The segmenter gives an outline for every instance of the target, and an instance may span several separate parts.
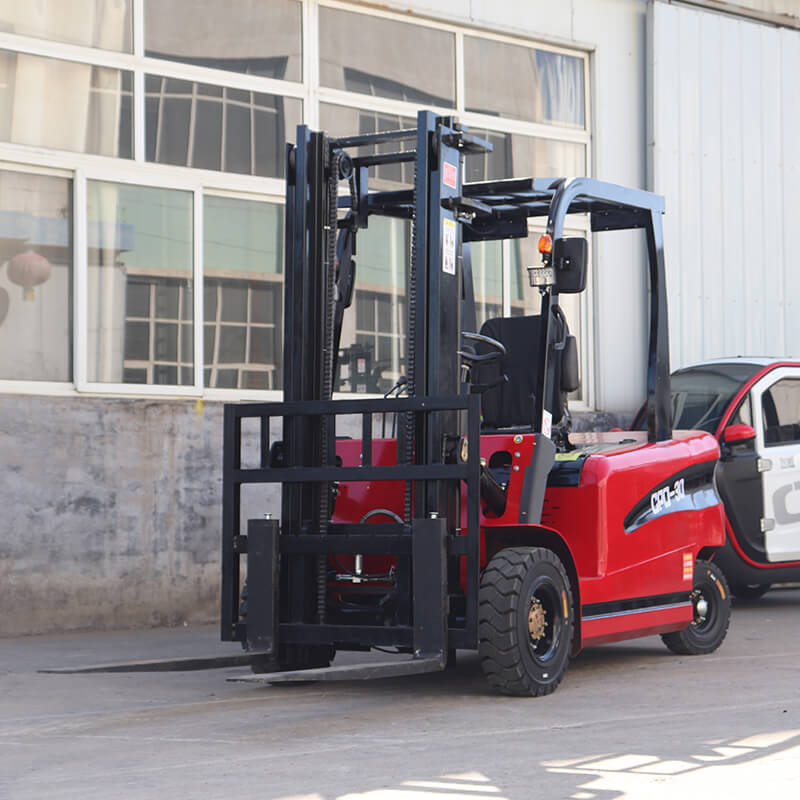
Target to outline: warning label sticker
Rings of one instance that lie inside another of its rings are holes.
[[[454,220],[446,217],[443,218],[442,241],[442,270],[447,274],[456,275],[456,224]]]
[[[541,431],[543,435],[549,438],[552,434],[552,413],[543,408]]]
[[[443,184],[451,188],[456,189],[457,187],[457,166],[446,161],[443,162]]]

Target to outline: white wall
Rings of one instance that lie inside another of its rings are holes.
[[[795,191],[800,181],[800,150],[796,146],[800,117],[800,32],[657,1],[652,8],[653,80],[650,113],[652,132],[652,187],[667,197],[666,237],[670,307],[672,363],[674,367],[709,358],[737,355],[800,355],[800,277],[794,263],[793,235],[800,219],[800,202]]]

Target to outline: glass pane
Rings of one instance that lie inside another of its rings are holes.
[[[212,325],[204,325],[204,342],[204,363],[208,364],[214,362],[215,340],[215,327]]]
[[[242,388],[249,389],[255,389],[264,390],[270,388],[268,381],[268,372],[259,372],[247,371],[243,373],[243,379]]]
[[[300,82],[302,77],[301,4],[298,0],[227,0],[223,4],[217,0],[145,0],[144,9],[145,35],[145,52],[147,56],[284,80]]]
[[[276,352],[275,343],[276,338],[274,328],[265,328],[254,328],[251,330],[250,353],[250,362],[254,364],[266,364],[275,363],[278,359],[280,355]]]
[[[228,101],[225,117],[225,157],[223,171],[250,174],[255,171],[251,168],[251,125],[252,111],[249,105]],[[228,93],[229,99],[231,93],[229,89]]]
[[[164,284],[155,286],[155,316],[161,319],[169,319],[174,320],[178,318],[179,298],[179,286],[174,284]]]
[[[320,82],[323,86],[421,104],[451,107],[455,105],[455,37],[453,33],[413,24],[325,7],[319,9],[320,27]],[[358,46],[342,46],[357,41]]]
[[[230,326],[222,325],[219,332],[220,337],[218,359],[220,363],[241,363],[245,362],[246,327],[242,326]]]
[[[72,379],[72,230],[71,181],[63,178],[0,170],[0,263],[5,266],[0,272],[0,379],[67,381]]]
[[[185,385],[193,384],[191,336],[183,343],[189,325],[180,323],[181,319],[191,321],[193,317],[193,229],[192,196],[190,192],[88,181],[88,377],[90,381]],[[143,304],[145,293],[151,300]]]
[[[280,365],[282,358],[282,293],[283,207],[270,203],[210,196],[204,198],[204,278],[206,299],[213,293],[213,314],[207,304],[204,311],[207,323],[205,327],[204,356],[208,387],[236,389],[239,370],[217,369],[222,363],[251,366],[243,380],[242,388],[281,388]]]
[[[464,36],[466,110],[475,112],[536,122],[549,123],[583,128],[585,124],[584,95],[584,61],[581,57],[562,54],[480,38]]]
[[[209,102],[198,100],[195,107],[196,119],[195,132],[192,155],[190,159],[192,166],[199,168],[219,171],[221,167],[222,141],[222,104],[218,102]]]
[[[351,107],[320,103],[320,126],[332,136],[343,136],[392,130],[416,128],[416,120],[408,117],[364,110]],[[370,188],[396,189],[413,186],[413,163],[369,167]],[[380,145],[354,148],[349,151],[353,154],[361,156],[379,153],[412,150],[417,146],[415,140],[398,143],[392,142]]]
[[[491,153],[467,155],[465,162],[465,181],[493,180],[523,176],[552,177],[582,175],[586,173],[586,152],[583,144],[558,141],[515,134],[499,133],[470,128],[470,132],[491,142],[495,148]]]
[[[764,438],[767,445],[783,444],[800,441],[800,380],[794,379],[785,379],[777,382],[762,394],[762,412],[764,431]]]
[[[131,0],[43,0],[22,2],[18,1],[0,4],[0,30],[22,35],[121,52],[132,52],[131,12]]]
[[[130,72],[0,50],[0,140],[20,144],[127,158],[132,157],[132,80]]]
[[[222,309],[221,320],[231,322],[247,322],[247,304],[248,300],[247,291],[247,284],[243,285],[230,285],[222,287]]]
[[[132,279],[128,284],[126,296],[126,317],[150,317],[150,290],[151,286],[149,281],[139,281]]]
[[[269,177],[284,177],[285,141],[294,141],[296,127],[302,120],[302,101],[268,94],[231,89],[149,75],[145,82],[145,122],[147,159],[155,162]]]
[[[124,345],[125,349],[124,359],[128,360],[145,361],[149,360],[150,344],[150,331],[151,325],[147,322],[140,322],[130,321],[126,327],[126,333]]]
[[[383,393],[392,387],[405,370],[406,338],[406,317],[405,294],[410,232],[408,222],[373,215],[368,229],[359,232],[357,241],[358,255],[354,306],[345,312],[340,345],[340,370],[337,391]]]
[[[484,322],[488,319],[502,316],[502,244],[496,240],[485,242],[475,242],[470,245],[477,330],[479,331]]]
[[[203,304],[204,310],[204,320],[208,322],[216,320],[217,312],[217,303],[218,287],[214,286],[204,285],[204,300]],[[210,221],[206,220],[204,224],[208,225]]]
[[[238,370],[232,369],[224,369],[215,371],[217,376],[215,384],[218,388],[237,388],[238,376]]]

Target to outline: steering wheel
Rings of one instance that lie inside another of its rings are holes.
[[[458,355],[461,356],[470,368],[478,364],[483,364],[498,360],[506,353],[506,349],[502,342],[488,336],[482,334],[462,331],[462,338],[481,343],[493,348],[492,352],[480,354],[470,350],[463,349],[458,351]]]

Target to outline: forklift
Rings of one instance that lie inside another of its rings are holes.
[[[713,480],[720,449],[714,437],[702,431],[672,432],[661,196],[586,178],[463,182],[465,155],[492,149],[453,118],[421,110],[416,128],[335,138],[299,125],[296,145],[286,146],[284,401],[224,406],[221,636],[253,653],[253,678],[272,683],[386,677],[444,670],[458,649],[477,650],[488,684],[507,695],[540,696],[556,690],[573,656],[586,646],[656,634],[677,654],[708,654],[721,644],[729,626],[730,600],[725,578],[711,559],[725,541],[723,510]],[[588,214],[593,232],[642,228],[646,237],[650,296],[645,431],[572,433],[566,395],[578,387],[577,347],[559,303],[559,295],[585,291],[588,265],[587,239],[564,236],[567,214]],[[376,214],[406,220],[412,233],[407,278],[407,347],[405,373],[385,396],[335,400],[342,322],[352,301],[357,267],[357,235]],[[470,243],[526,237],[531,217],[546,219],[546,232],[539,241],[540,263],[527,268],[541,301],[538,315],[489,319],[476,331]],[[241,520],[241,489],[252,484],[280,484],[280,515]],[[380,165],[413,163],[413,187],[391,191],[370,189],[370,168]],[[360,665],[330,666],[337,651],[375,649],[408,655]],[[243,462],[243,423],[258,431],[258,463]],[[272,441],[271,422],[277,420],[282,436]],[[391,437],[378,422],[393,419]]]

